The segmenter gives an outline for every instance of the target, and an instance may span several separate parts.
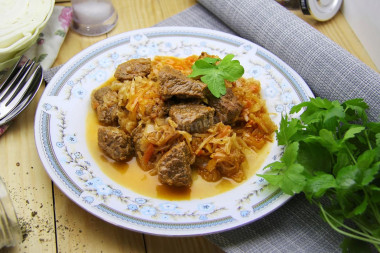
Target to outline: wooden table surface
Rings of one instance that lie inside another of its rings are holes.
[[[39,97],[42,93],[42,87],[38,95],[30,105],[12,124],[5,134],[0,137],[0,159],[1,177],[6,183],[16,210],[24,237],[22,243],[13,248],[3,248],[0,252],[131,252],[147,252],[151,253],[166,252],[221,252],[223,251],[202,237],[192,237],[180,238],[153,236],[131,231],[114,226],[90,214],[78,206],[65,196],[52,182],[42,166],[36,150],[34,138],[34,116]],[[85,37],[69,31],[54,65],[63,64],[76,54],[96,42],[116,34],[136,29],[149,27],[195,4],[196,0],[127,0],[123,1],[113,0],[119,14],[119,20],[117,26],[109,34],[96,37]],[[328,22],[320,23],[296,13],[303,19],[357,57],[372,68],[378,71],[367,53],[341,13]]]

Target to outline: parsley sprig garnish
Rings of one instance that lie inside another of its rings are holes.
[[[312,99],[295,106],[291,109],[290,114],[297,113],[306,108],[299,119],[286,116],[282,118],[277,136],[278,144],[285,147],[284,154],[280,160],[267,166],[270,170],[261,176],[267,180],[270,184],[278,186],[286,193],[291,195],[302,192],[310,202],[319,206],[323,218],[333,229],[346,236],[341,246],[344,252],[370,252],[370,243],[380,252],[380,122],[369,122],[365,111],[369,106],[361,99],[353,99],[342,103],[319,98]],[[326,201],[321,201],[322,196]]]
[[[232,82],[235,81],[239,78],[244,74],[244,68],[240,64],[239,60],[232,60],[235,56],[232,54],[227,54],[223,59],[206,57],[198,60],[193,64],[192,68],[193,72],[188,76],[193,78],[200,77],[201,81],[205,83],[210,91],[215,97],[219,98],[226,93],[225,79]]]

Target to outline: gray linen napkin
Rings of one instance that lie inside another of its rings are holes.
[[[309,85],[315,95],[330,99],[337,99],[342,101],[350,98],[362,97],[371,105],[370,117],[377,120],[380,112],[379,98],[380,90],[380,75],[371,69],[333,42],[272,0],[198,0],[202,5],[198,4],[156,25],[157,26],[192,26],[218,30],[238,35],[262,46],[274,53],[299,73]],[[297,195],[276,211],[257,221],[245,226],[221,233],[205,236],[211,241],[227,252],[239,253],[262,252],[338,252],[342,237],[328,226],[319,215],[319,210],[307,202],[303,195]],[[57,67],[45,72],[44,78],[48,82],[60,67]]]

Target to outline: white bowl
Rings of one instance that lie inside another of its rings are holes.
[[[26,52],[37,40],[40,33],[46,25],[53,11],[55,0],[31,0],[27,1],[23,0],[0,0],[0,70],[3,70],[16,62],[22,54]]]

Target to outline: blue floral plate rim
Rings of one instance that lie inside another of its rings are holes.
[[[93,45],[76,55],[61,68],[47,86],[39,102],[35,118],[35,137],[37,150],[46,171],[62,192],[85,210],[110,223],[127,229],[150,234],[172,236],[185,236],[202,235],[219,232],[242,226],[261,218],[277,209],[291,197],[283,194],[280,190],[270,186],[261,178],[254,176],[233,190],[210,198],[186,201],[170,201],[142,196],[122,187],[105,176],[92,158],[85,143],[84,120],[89,109],[89,101],[91,90],[100,85],[110,77],[118,64],[131,58],[150,57],[157,55],[169,55],[183,57],[205,51],[223,56],[228,53],[233,53],[246,69],[245,77],[254,77],[261,82],[263,95],[267,101],[268,110],[275,115],[273,119],[278,124],[282,114],[287,113],[294,104],[307,100],[314,95],[301,77],[290,67],[269,51],[251,42],[236,36],[213,30],[189,27],[160,27],[131,31],[108,38]],[[264,165],[279,159],[282,153],[282,148],[275,143]]]

